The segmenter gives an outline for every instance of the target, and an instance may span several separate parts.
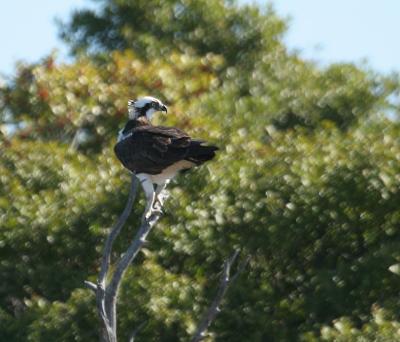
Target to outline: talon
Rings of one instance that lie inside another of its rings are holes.
[[[155,208],[154,211],[154,213],[161,214],[163,214],[163,212],[162,208]]]
[[[147,220],[151,217],[152,213],[152,210],[147,211],[144,215],[143,213],[143,219],[141,220]]]
[[[164,189],[159,193],[156,196],[155,202],[158,203],[162,207],[167,199],[168,199],[170,195],[168,191]]]
[[[156,205],[158,206],[154,206],[152,211],[154,214],[158,214],[159,215],[163,214],[163,211],[161,205]]]

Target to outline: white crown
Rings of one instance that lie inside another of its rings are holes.
[[[153,102],[157,102],[161,104],[161,101],[156,98],[150,96],[146,96],[135,100],[129,100],[128,103],[129,106],[133,105],[133,106],[137,108],[141,108],[145,106],[147,104]]]

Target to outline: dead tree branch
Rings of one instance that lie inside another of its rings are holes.
[[[85,286],[94,291],[96,295],[97,308],[102,324],[101,337],[101,341],[106,342],[117,342],[116,304],[118,293],[123,276],[130,264],[137,255],[146,240],[147,236],[160,217],[160,213],[156,212],[151,215],[149,219],[142,221],[141,225],[130,245],[124,255],[117,262],[115,270],[111,275],[110,273],[111,255],[114,242],[128,218],[132,210],[133,204],[137,193],[138,181],[133,173],[132,177],[130,191],[127,203],[123,212],[116,223],[111,229],[111,231],[106,240],[103,252],[99,275],[96,284],[85,280]],[[110,277],[111,279],[107,284],[107,281]]]
[[[137,193],[138,181],[134,174],[132,176],[130,190],[128,200],[124,210],[118,220],[112,228],[106,240],[101,261],[100,270],[96,284],[89,281],[85,281],[85,286],[93,291],[96,295],[96,300],[97,308],[101,321],[101,342],[117,342],[117,314],[116,305],[121,282],[126,271],[143,246],[149,233],[159,219],[162,214],[158,211],[154,211],[148,219],[143,219],[138,231],[126,251],[117,261],[113,272],[110,271],[112,250],[115,239],[118,237],[132,210],[133,204]],[[231,278],[231,269],[239,254],[239,251],[235,251],[231,257],[225,261],[218,289],[216,296],[200,322],[195,334],[190,342],[198,342],[203,339],[208,328],[220,310],[219,308],[229,286],[239,275],[245,268],[249,260],[247,259],[240,263],[235,274]],[[133,342],[137,334],[143,327],[146,323],[142,323],[131,333],[129,341]]]
[[[137,233],[126,252],[122,257],[117,264],[115,271],[109,284],[107,287],[106,292],[107,296],[106,301],[106,307],[107,313],[111,323],[114,330],[116,330],[116,302],[122,278],[128,267],[141,249],[146,241],[147,236],[160,217],[160,213],[153,213],[149,219],[143,221],[143,222]]]
[[[199,342],[205,338],[205,334],[210,325],[220,311],[220,306],[229,286],[242,272],[248,263],[250,258],[247,258],[239,264],[237,272],[231,277],[230,275],[232,266],[239,255],[239,251],[237,249],[230,258],[225,261],[223,268],[217,293],[213,301],[208,309],[205,313],[191,341],[192,342]]]
[[[129,342],[134,342],[135,339],[137,334],[138,334],[141,329],[145,326],[147,322],[145,321],[143,322],[142,322],[139,326],[134,329],[134,330],[131,334],[129,340]]]

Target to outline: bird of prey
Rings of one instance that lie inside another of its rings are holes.
[[[167,107],[159,100],[149,95],[135,100],[128,100],[128,111],[129,119],[124,128],[119,132],[118,141],[114,148],[115,154],[125,168],[136,174],[140,181],[144,190],[147,203],[144,216],[147,220],[154,211],[160,212],[166,195],[165,188],[171,179],[175,177],[178,172],[188,170],[214,158],[217,147],[205,144],[203,140],[192,139],[188,134],[177,128],[152,125],[150,121],[153,114],[158,111],[167,112]]]

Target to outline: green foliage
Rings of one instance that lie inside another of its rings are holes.
[[[162,56],[176,50],[186,53],[192,51],[199,55],[205,55],[211,53],[223,55],[230,64],[245,63],[258,57],[258,51],[271,50],[280,44],[279,39],[285,28],[285,23],[270,10],[266,13],[255,6],[246,6],[238,7],[234,1],[217,0],[213,1],[201,0],[141,0],[137,1],[119,0],[102,1],[99,10],[88,10],[75,13],[69,23],[62,24],[61,36],[71,45],[73,52],[90,51],[94,52],[132,49],[140,56],[145,58]]]
[[[6,86],[1,92],[4,99],[3,108],[13,123],[24,122],[24,129],[19,132],[20,136],[31,139],[55,140],[77,144],[81,149],[100,152],[104,144],[108,145],[118,128],[125,119],[126,103],[130,97],[145,94],[150,88],[155,96],[163,96],[166,102],[174,104],[173,109],[177,110],[186,104],[189,99],[210,90],[216,84],[213,71],[223,63],[221,58],[211,55],[201,58],[184,55],[172,54],[165,58],[146,63],[137,60],[131,50],[123,53],[114,52],[107,63],[99,65],[87,58],[82,58],[72,65],[55,66],[50,59],[35,67],[27,67],[23,69],[14,82]],[[31,105],[31,111],[28,115],[25,108]],[[28,73],[24,82],[20,80]]]
[[[105,236],[125,205],[130,177],[113,155],[112,149],[118,129],[126,119],[126,100],[150,93],[170,104],[169,115],[156,117],[156,123],[179,126],[195,136],[212,141],[222,148],[216,160],[197,170],[181,176],[170,185],[171,197],[166,204],[165,214],[123,282],[119,306],[119,331],[122,341],[143,321],[148,322],[139,337],[144,341],[188,341],[200,316],[214,296],[223,260],[237,247],[252,257],[249,267],[230,289],[221,314],[213,324],[206,341],[398,341],[400,278],[387,269],[400,261],[400,207],[400,125],[381,114],[395,109],[390,101],[399,89],[394,76],[386,77],[347,63],[322,68],[287,52],[280,40],[285,24],[271,10],[265,11],[252,6],[241,7],[227,1],[103,1],[99,10],[74,14],[63,32],[74,50],[86,50],[70,65],[57,65],[51,56],[37,65],[20,66],[14,79],[0,89],[1,121],[11,125],[12,132],[1,137],[0,195],[0,341],[97,341],[98,324],[93,293],[83,288],[83,280],[95,281]],[[141,198],[116,244],[114,257],[123,252],[134,234],[144,204]]]
[[[351,320],[345,317],[335,321],[333,327],[325,327],[321,329],[322,341],[354,342],[352,341],[361,342],[373,341],[382,342],[392,342],[400,340],[399,328],[400,328],[399,322],[393,319],[389,313],[385,310],[376,306],[372,309],[372,316],[369,322],[365,323],[361,328],[357,328]]]

